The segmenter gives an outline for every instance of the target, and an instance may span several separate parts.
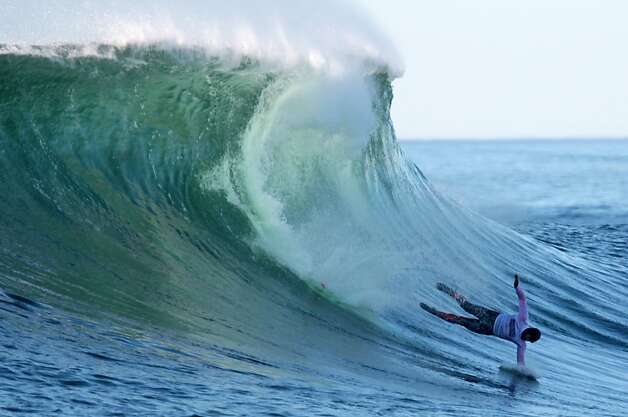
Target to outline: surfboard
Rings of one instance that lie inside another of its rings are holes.
[[[499,366],[500,372],[505,373],[511,376],[529,380],[534,381],[538,381],[539,376],[536,372],[529,368],[503,364]]]

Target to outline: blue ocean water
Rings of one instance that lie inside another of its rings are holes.
[[[388,67],[367,58],[339,73],[309,66],[269,66],[251,57],[215,56],[190,45],[56,45],[0,48],[0,415],[190,416],[539,415],[622,415],[627,406],[628,329],[625,248],[625,147],[624,143],[398,144],[390,116],[392,76]],[[514,363],[514,345],[495,338],[476,335],[431,316],[418,307],[420,301],[460,314],[457,304],[434,289],[437,281],[446,281],[476,302],[505,312],[517,308],[511,276],[519,272],[529,299],[531,321],[543,330],[543,339],[528,350],[527,363],[539,377],[536,382],[502,370]]]
[[[436,186],[449,196],[486,216],[508,224],[513,224],[519,221],[552,221],[556,223],[617,224],[628,223],[628,140],[593,140],[520,140],[498,141],[442,141],[404,142],[404,149],[410,158],[417,163]]]
[[[593,257],[603,263],[628,266],[628,140],[591,139],[587,140],[514,140],[492,141],[433,141],[403,142],[403,148],[410,159],[417,163],[438,189],[458,203],[494,220],[534,237],[559,249]]]

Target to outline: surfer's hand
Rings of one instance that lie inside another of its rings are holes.
[[[515,289],[518,288],[519,283],[519,279],[518,274],[515,274],[514,287]]]

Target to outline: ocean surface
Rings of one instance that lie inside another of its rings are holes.
[[[407,416],[412,415],[465,416],[621,416],[628,410],[628,318],[626,311],[628,272],[628,142],[397,142],[389,112],[393,97],[390,68],[370,60],[332,73],[308,65],[268,66],[256,58],[227,59],[184,45],[55,45],[31,47],[2,46],[0,58],[0,415],[137,416]],[[420,301],[461,314],[454,302],[435,290],[435,282],[448,281],[475,302],[509,312],[517,307],[511,276],[517,271],[528,296],[531,322],[543,330],[543,339],[528,348],[527,363],[539,378],[535,381],[499,370],[515,362],[515,346],[499,339],[479,336],[434,318],[417,307]]]
[[[438,190],[463,206],[558,249],[612,265],[628,266],[628,140],[581,139],[575,140],[421,141],[406,141],[401,144],[408,158],[418,165]]]

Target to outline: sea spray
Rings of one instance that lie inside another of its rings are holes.
[[[293,1],[283,0],[265,1],[239,0],[230,2],[212,1],[188,1],[176,5],[167,1],[84,1],[56,0],[43,7],[39,1],[3,1],[3,12],[0,18],[0,44],[11,47],[10,51],[42,52],[31,46],[80,45],[80,51],[85,55],[98,53],[96,46],[106,44],[121,47],[132,45],[159,45],[165,49],[197,47],[212,56],[221,55],[224,61],[236,62],[245,57],[282,67],[306,64],[313,68],[333,72],[342,72],[347,67],[369,60],[379,67],[386,66],[392,74],[400,75],[403,71],[403,64],[394,46],[376,27],[367,15],[347,1],[329,0],[314,2],[302,0]],[[52,53],[49,47],[45,53]]]

